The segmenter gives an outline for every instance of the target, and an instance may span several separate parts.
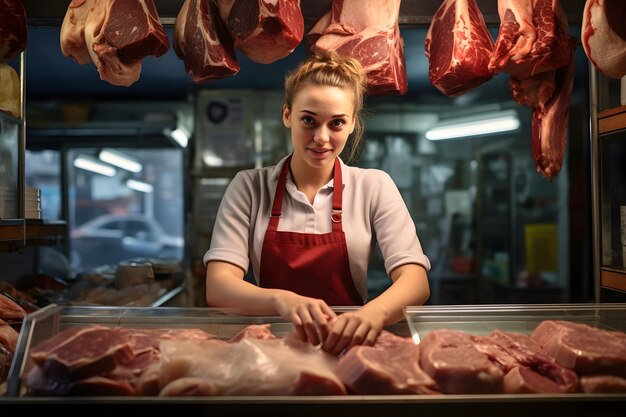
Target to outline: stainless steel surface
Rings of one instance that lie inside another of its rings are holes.
[[[598,138],[598,127],[597,123],[598,103],[598,75],[596,70],[590,61],[589,66],[589,86],[590,90],[589,97],[590,121],[590,155],[592,208],[593,266],[594,302],[600,302],[601,286],[601,247],[600,224],[600,156]]]

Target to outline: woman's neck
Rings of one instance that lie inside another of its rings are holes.
[[[292,158],[290,168],[292,179],[298,190],[304,193],[311,204],[312,204],[316,194],[322,187],[328,183],[333,176],[334,163],[330,164],[322,168],[315,168],[303,162]]]

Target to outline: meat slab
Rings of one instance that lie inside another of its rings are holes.
[[[332,50],[343,56],[355,58],[362,64],[366,72],[368,92],[371,95],[401,95],[406,93],[408,88],[404,58],[404,43],[400,33],[398,24],[400,4],[400,0],[387,0],[382,2],[378,0],[333,0],[331,10],[319,19],[306,36],[306,43],[310,51],[321,50]]]
[[[96,65],[101,79],[118,86],[129,86],[138,80],[141,70],[141,60],[150,55],[158,58],[169,50],[169,41],[158,16],[153,0],[71,0],[62,24],[60,41],[63,54],[81,64],[92,62]]]
[[[91,325],[68,328],[32,347],[28,353],[33,364],[23,377],[27,395],[64,396],[72,395],[191,396],[294,395],[433,395],[458,394],[546,394],[626,392],[626,333],[599,329],[581,323],[547,320],[540,323],[530,335],[496,330],[484,336],[447,329],[432,330],[424,335],[419,346],[410,339],[383,330],[373,346],[355,346],[337,356],[330,355],[320,348],[301,341],[294,332],[280,337],[273,334],[269,324],[244,326],[229,339],[218,338],[199,329],[173,328],[128,328]]]
[[[475,0],[445,0],[434,15],[425,39],[425,52],[429,62],[429,78],[433,86],[449,97],[459,96],[479,86],[493,77],[493,72],[488,66],[494,46],[493,40]]]
[[[25,10],[21,0],[0,0],[0,64],[5,63],[10,61],[24,51],[27,43],[27,20]]]
[[[303,38],[304,30],[304,21],[300,6],[300,0],[216,0],[220,14],[235,42],[235,47],[240,49],[247,57],[256,62],[264,64],[269,64],[287,56],[297,47]]]
[[[626,9],[622,0],[587,0],[584,7],[582,25],[582,42],[585,53],[596,69],[606,76],[614,78],[621,78],[626,75]]]
[[[175,21],[173,47],[176,54],[184,63],[186,70],[191,77],[194,83],[208,82],[234,75],[239,72],[240,68],[231,36],[221,19],[215,3],[202,0],[186,0],[180,10]]]

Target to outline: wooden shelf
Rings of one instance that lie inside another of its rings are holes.
[[[618,131],[626,128],[626,106],[619,107],[603,111],[598,113],[598,134],[602,135],[616,131]]]
[[[61,221],[47,221],[36,219],[6,219],[0,221],[0,251],[5,252],[17,251],[26,246],[49,245],[54,245],[65,236],[66,223]]]
[[[601,286],[606,288],[617,289],[622,291],[626,291],[626,269],[601,268]]]

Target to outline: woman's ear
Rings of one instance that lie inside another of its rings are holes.
[[[291,128],[290,114],[290,110],[286,104],[284,104],[282,110],[282,115],[283,123],[286,128]]]

